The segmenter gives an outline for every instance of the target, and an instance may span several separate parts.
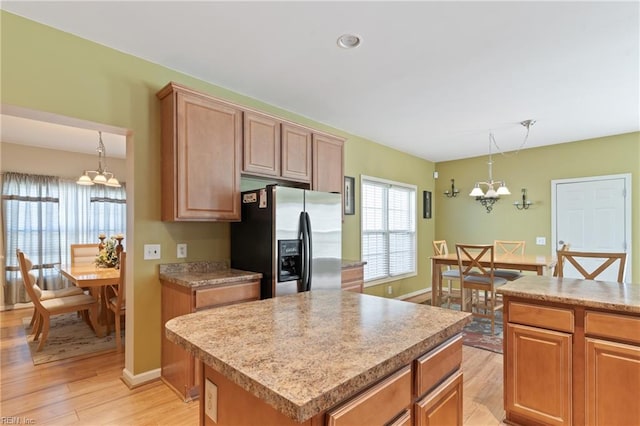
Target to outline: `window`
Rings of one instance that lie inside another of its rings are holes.
[[[362,200],[361,204],[362,238],[362,259],[367,262],[364,268],[364,281],[368,282],[416,274],[416,186],[364,176],[361,182]]]

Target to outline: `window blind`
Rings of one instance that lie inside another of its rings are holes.
[[[372,281],[412,273],[416,271],[416,186],[401,183],[381,180],[363,176],[361,184],[362,250],[362,259],[367,262],[364,268],[364,281]]]

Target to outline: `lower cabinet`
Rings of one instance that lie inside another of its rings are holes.
[[[505,329],[504,384],[506,421],[511,424],[532,425],[636,425],[640,424],[640,405],[637,401],[640,394],[640,315],[587,309],[583,307],[547,303],[543,305],[505,296]]]
[[[221,286],[192,288],[161,280],[161,322],[163,326],[170,319],[203,309],[255,300],[260,300],[260,280],[248,280],[244,282]],[[180,396],[185,402],[198,399],[201,374],[201,363],[196,361],[194,357],[182,348],[167,339],[163,330],[161,340],[161,379]]]
[[[415,403],[415,426],[421,426],[448,425],[462,425],[463,381],[463,376],[462,372],[458,371],[435,390],[420,400]]]
[[[353,266],[343,267],[341,273],[341,286],[342,290],[355,292],[359,293],[363,293],[363,287],[364,283],[363,278],[363,265]]]

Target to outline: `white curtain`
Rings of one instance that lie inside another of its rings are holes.
[[[98,234],[103,233],[109,236],[117,234],[126,234],[126,198],[124,185],[120,188],[111,188],[100,185],[81,186],[72,181],[49,176],[40,176],[8,172],[3,175],[2,193],[3,221],[6,265],[5,272],[4,298],[5,306],[29,301],[23,287],[21,275],[17,264],[16,249],[20,249],[31,259],[39,277],[38,283],[42,289],[55,289],[70,285],[60,275],[56,267],[61,264],[70,264],[70,244],[98,242]]]

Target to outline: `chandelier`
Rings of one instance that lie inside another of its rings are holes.
[[[498,200],[501,195],[509,195],[511,194],[504,180],[494,180],[492,172],[493,161],[492,158],[492,144],[499,148],[492,133],[490,131],[489,138],[489,160],[488,164],[489,168],[489,181],[477,181],[469,195],[475,198],[478,201],[486,208],[488,214],[492,211],[493,206]],[[523,126],[526,127],[527,131],[523,142],[518,150],[522,147],[528,138],[530,127],[536,122],[532,120],[526,120],[519,123]],[[487,188],[486,193],[480,186],[486,186]]]
[[[121,187],[121,185],[112,172],[107,171],[106,160],[106,151],[105,146],[102,140],[101,132],[99,130],[99,140],[97,149],[98,155],[98,166],[97,170],[85,170],[76,183],[80,185],[90,185],[99,184],[111,187]]]

